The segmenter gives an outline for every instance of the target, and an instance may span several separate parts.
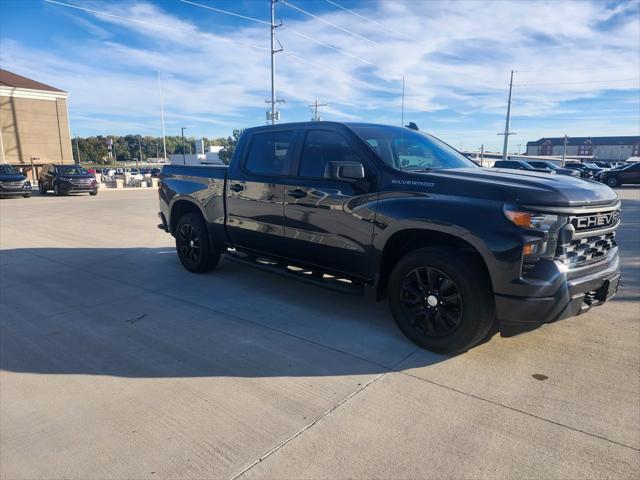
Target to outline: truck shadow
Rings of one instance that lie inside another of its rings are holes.
[[[417,347],[404,338],[393,322],[386,303],[376,303],[372,294],[361,297],[341,294],[224,260],[213,273],[196,276],[183,270],[172,248],[69,248],[24,248],[1,251],[2,279],[0,368],[7,371],[35,373],[106,375],[137,378],[227,376],[239,377],[326,376],[383,373],[402,363],[402,369],[423,366],[447,360],[448,356],[423,353],[412,360]]]

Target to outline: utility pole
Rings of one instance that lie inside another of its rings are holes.
[[[401,108],[401,128],[404,128],[404,109],[405,89],[405,78],[403,74],[402,81],[402,87]]]
[[[139,163],[140,162],[142,162],[142,156],[141,141],[142,137],[143,136],[139,135],[139,162],[137,162],[136,163],[136,169],[137,167],[139,172]]]
[[[562,163],[562,167],[565,167],[566,149],[567,151],[568,138],[567,134],[564,135],[563,144],[563,148]]]
[[[160,98],[161,120],[162,127],[163,141],[163,148],[164,157],[165,161],[167,157],[166,148],[166,142],[165,125],[164,121],[163,100],[162,89],[160,75],[159,70],[157,73],[158,83]]]
[[[76,136],[76,149],[78,161],[78,162],[76,163],[81,164],[80,152],[79,147],[79,138],[77,134]]]
[[[314,114],[312,119],[310,120],[315,121],[321,121],[322,119],[319,114],[319,107],[329,106],[328,105],[327,103],[319,103],[317,99],[313,102],[315,103],[307,106],[314,109]]]
[[[502,160],[507,160],[508,154],[508,139],[509,135],[513,135],[516,133],[509,130],[510,126],[510,115],[512,94],[513,80],[514,70],[511,71],[508,100],[508,104],[506,117],[505,130],[503,133],[499,133],[498,135],[504,135],[504,140]]]
[[[267,112],[267,121],[270,121],[272,125],[276,123],[276,121],[280,119],[280,115],[276,108],[276,103],[285,103],[285,99],[276,99],[275,78],[275,54],[284,50],[275,36],[275,29],[283,25],[281,23],[276,26],[275,19],[275,5],[278,0],[271,0],[270,4],[271,14],[270,34],[271,54],[271,100],[265,100],[265,102],[271,105],[270,112]],[[276,51],[274,48],[276,40],[280,46]]]
[[[183,156],[183,165],[186,165],[185,147],[185,143],[184,130],[188,127],[181,127],[182,144]]]

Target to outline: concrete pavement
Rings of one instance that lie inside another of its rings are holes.
[[[616,300],[583,316],[565,320],[512,339],[496,337],[462,355],[448,357],[419,350],[396,329],[385,303],[343,295],[225,261],[210,275],[193,275],[181,269],[170,237],[156,228],[157,199],[153,191],[101,191],[97,197],[82,196],[0,200],[0,478],[638,478],[640,466],[640,189],[622,188],[624,224],[618,238],[623,254],[624,283]]]

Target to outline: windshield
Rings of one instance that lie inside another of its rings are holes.
[[[6,164],[0,164],[0,174],[3,175],[14,175],[19,173],[16,171],[12,165]]]
[[[599,169],[601,168],[597,165],[593,163],[585,163],[584,165],[589,168],[595,169]]]
[[[360,126],[352,127],[353,131],[371,147],[387,165],[400,170],[411,171],[477,167],[477,165],[441,141],[430,135],[405,128],[386,126]]]
[[[80,175],[88,173],[82,167],[75,165],[70,165],[68,166],[61,166],[57,167],[59,173],[65,175]]]

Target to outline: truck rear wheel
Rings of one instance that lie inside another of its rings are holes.
[[[212,251],[208,233],[205,223],[201,215],[194,213],[189,213],[182,216],[178,221],[175,232],[176,248],[179,258],[184,268],[194,273],[204,273],[209,271],[216,267],[220,258],[220,254]]]
[[[388,292],[391,311],[399,328],[408,338],[421,347],[438,353],[456,353],[472,347],[482,340],[489,332],[495,321],[495,316],[490,281],[482,272],[481,266],[476,258],[454,249],[429,247],[409,253],[397,263],[390,276],[388,287]]]

